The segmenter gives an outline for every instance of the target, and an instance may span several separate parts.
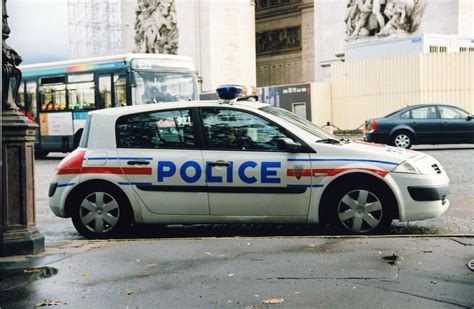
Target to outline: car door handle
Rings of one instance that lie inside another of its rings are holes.
[[[212,167],[224,166],[226,167],[231,165],[231,163],[226,161],[221,160],[217,160],[219,161],[209,162],[207,164]]]
[[[130,165],[148,165],[151,163],[148,161],[127,161],[127,164]]]

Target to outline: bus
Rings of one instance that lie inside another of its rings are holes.
[[[31,120],[40,125],[36,136],[35,151],[37,157],[44,157],[50,152],[70,152],[78,146],[88,112],[92,110],[132,105],[188,100],[198,100],[198,81],[195,67],[191,58],[184,56],[153,54],[125,54],[120,55],[20,66],[22,78],[18,94],[18,105],[23,113]]]

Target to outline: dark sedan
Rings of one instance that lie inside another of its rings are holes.
[[[444,144],[467,143],[474,143],[474,124],[473,115],[455,106],[434,104],[423,104],[417,105],[409,106],[394,112],[382,118],[371,119],[366,122],[364,133],[364,140],[371,142],[388,144],[403,148],[409,148],[414,144]]]

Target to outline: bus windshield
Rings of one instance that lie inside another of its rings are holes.
[[[163,102],[169,102],[187,100],[197,100],[197,90],[195,86],[195,76],[193,73],[171,72],[134,71],[132,81],[132,95],[133,105],[145,104]]]

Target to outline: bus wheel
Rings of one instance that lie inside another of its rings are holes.
[[[35,158],[38,159],[42,159],[46,157],[49,153],[49,151],[40,150],[36,150],[35,153]]]

